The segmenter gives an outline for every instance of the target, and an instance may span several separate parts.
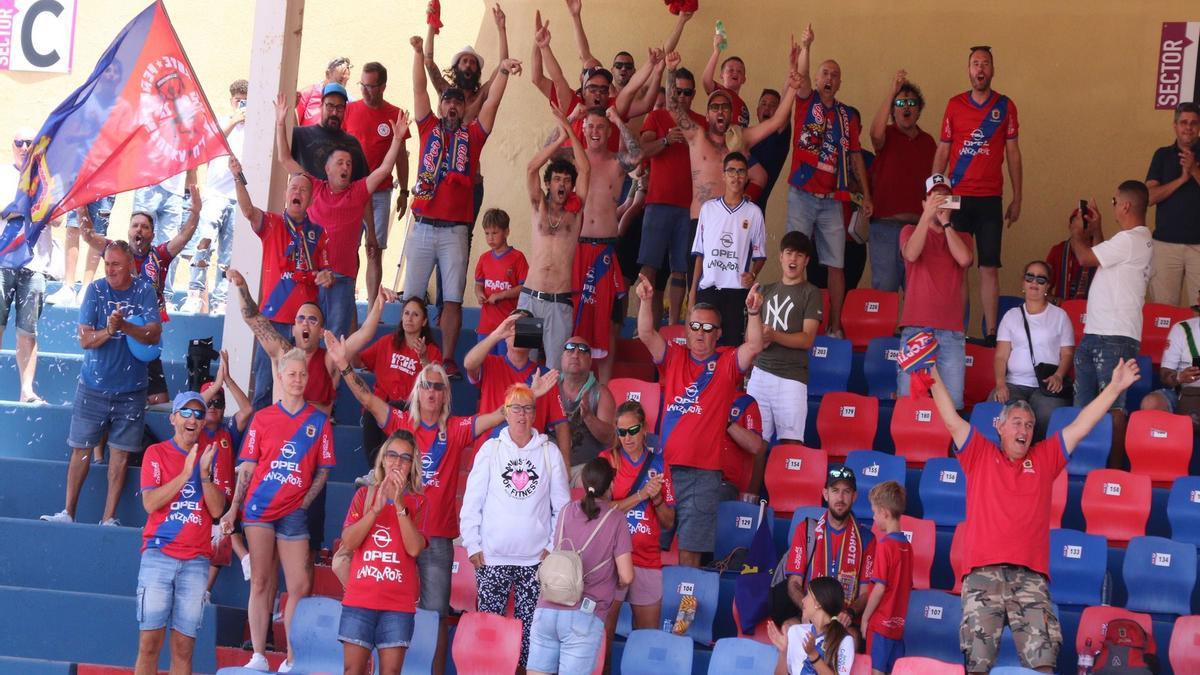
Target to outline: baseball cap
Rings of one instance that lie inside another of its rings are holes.
[[[462,56],[469,55],[475,58],[478,64],[480,72],[484,69],[484,59],[472,46],[468,45],[454,55],[451,63],[452,67],[457,65]]]
[[[200,393],[203,394],[216,385],[212,380],[201,384],[200,389]],[[216,403],[222,403],[216,407],[224,408],[224,393],[220,392],[214,397],[213,402]]]
[[[851,489],[857,491],[857,484],[855,472],[844,465],[836,465],[829,469],[825,486],[827,488],[833,487],[837,482],[843,481],[848,483]]]
[[[724,98],[731,106],[733,103],[732,99],[728,92],[721,89],[716,89],[708,96],[708,105],[711,105],[714,99],[719,98]]]
[[[594,66],[584,70],[581,82],[586,85],[587,82],[594,77],[599,76],[605,78],[610,85],[613,81],[613,75],[609,70],[601,66]]]
[[[322,91],[322,99],[330,95],[339,95],[348,101],[349,97],[345,88],[340,83],[332,82],[325,85]]]
[[[440,100],[455,99],[465,102],[465,93],[462,89],[455,87],[448,87],[440,94]]]
[[[173,414],[184,408],[188,403],[193,402],[200,404],[202,408],[207,408],[204,400],[199,393],[192,391],[183,391],[176,395],[173,401],[172,412]]]
[[[930,194],[936,187],[943,187],[952,193],[952,189],[950,183],[943,174],[938,173],[928,177],[925,183],[926,195]]]

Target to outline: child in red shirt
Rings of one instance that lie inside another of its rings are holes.
[[[909,597],[912,587],[912,548],[904,533],[900,531],[899,519],[906,507],[905,489],[895,481],[884,481],[870,490],[869,497],[876,528],[884,534],[876,542],[875,558],[871,576],[872,586],[862,618],[866,636],[866,651],[871,655],[872,672],[877,675],[890,673],[896,660],[905,655],[903,635]]]
[[[517,300],[529,270],[525,256],[520,251],[508,245],[510,218],[504,210],[492,208],[483,214],[482,225],[489,251],[483,253],[478,260],[475,273],[475,292],[481,311],[477,332],[478,342],[492,332],[517,306]],[[505,341],[500,341],[494,353],[502,356],[505,352]]]

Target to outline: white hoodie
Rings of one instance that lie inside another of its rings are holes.
[[[545,435],[534,430],[530,443],[518,448],[505,427],[498,436],[485,442],[478,453],[468,477],[460,517],[460,531],[468,556],[482,551],[486,565],[532,566],[540,563],[543,551],[553,551],[552,537],[558,513],[570,502],[568,479],[559,448]]]

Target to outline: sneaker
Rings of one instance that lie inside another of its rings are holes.
[[[375,485],[375,479],[374,472],[370,472],[368,473],[356,478],[354,482],[357,487],[369,487]]]
[[[269,672],[270,668],[269,664],[264,654],[254,653],[249,662],[243,668],[265,672]]]
[[[243,576],[245,581],[250,581],[251,577],[251,568],[250,555],[247,554],[240,559]]]
[[[110,517],[101,521],[100,524],[102,526],[119,527],[121,525],[119,519],[114,517]]]
[[[454,380],[462,380],[463,376],[455,361],[451,360],[445,360],[442,365],[449,379]]]
[[[203,598],[203,605],[211,605],[211,591],[205,590]]]
[[[284,660],[280,665],[276,673],[289,673],[293,667],[293,663],[286,660]]]
[[[74,523],[74,519],[65,509],[55,514],[40,515],[40,520],[49,522],[70,523]]]
[[[201,311],[202,301],[199,290],[189,290],[185,299],[180,306],[180,311],[186,313],[198,313]]]
[[[76,294],[73,288],[65,285],[55,292],[44,297],[45,304],[50,304],[66,306],[72,306],[78,304],[76,301]]]
[[[226,303],[222,301],[215,301],[210,302],[210,306],[209,315],[224,315],[226,311]]]

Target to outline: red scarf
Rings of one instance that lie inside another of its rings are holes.
[[[850,513],[842,539],[841,546],[835,557],[830,549],[832,538],[826,539],[825,534],[826,520],[828,516],[828,511],[817,520],[814,530],[814,549],[811,554],[808,579],[824,576],[833,577],[842,585],[846,602],[850,604],[857,596],[858,590],[860,562],[864,554],[863,543],[856,519]],[[837,563],[836,567],[830,566],[833,561]]]

